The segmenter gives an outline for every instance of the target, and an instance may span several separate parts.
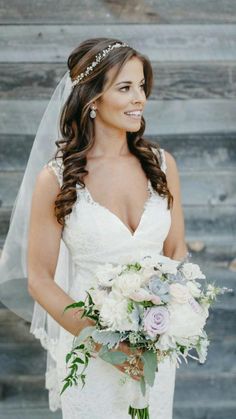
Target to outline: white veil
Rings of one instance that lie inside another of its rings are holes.
[[[9,229],[0,259],[0,301],[11,310],[31,324],[30,332],[34,334],[40,340],[43,347],[48,350],[47,358],[46,386],[49,390],[49,402],[51,410],[55,410],[60,403],[58,391],[55,392],[56,373],[54,352],[56,347],[59,335],[59,324],[36,302],[34,302],[28,292],[27,277],[27,262],[28,230],[32,196],[37,175],[41,170],[54,156],[57,149],[55,141],[61,138],[60,131],[60,116],[62,108],[70,93],[72,88],[72,83],[68,72],[67,71],[57,86],[45,111],[37,131],[27,164],[23,179],[12,209]],[[69,253],[62,239],[61,241],[58,261],[54,280],[61,288],[67,292],[69,288],[69,284],[73,274],[73,264]]]

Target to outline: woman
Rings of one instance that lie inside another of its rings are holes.
[[[145,123],[142,114],[152,86],[152,68],[148,59],[129,46],[116,39],[96,38],[84,42],[69,55],[68,64],[72,87],[62,110],[60,124],[62,138],[57,141],[58,151],[52,160],[42,168],[37,176],[33,192],[28,239],[28,285],[30,295],[47,314],[49,329],[57,330],[57,338],[48,340],[40,332],[33,320],[31,330],[48,350],[48,354],[55,367],[47,370],[46,385],[50,392],[50,409],[55,410],[61,406],[64,419],[99,419],[103,418],[122,419],[127,418],[128,407],[138,379],[134,377],[130,384],[120,385],[118,380],[124,376],[125,365],[113,366],[96,357],[90,361],[86,376],[86,384],[82,391],[77,387],[69,388],[59,397],[63,379],[66,375],[65,354],[70,350],[73,337],[93,322],[81,318],[78,312],[71,310],[62,315],[65,306],[84,297],[91,283],[96,265],[100,263],[128,263],[132,257],[137,260],[144,255],[161,253],[179,261],[188,253],[184,237],[184,222],[181,204],[179,176],[175,160],[171,154],[142,137],[145,127]],[[150,418],[172,419],[172,410],[175,374],[175,366],[167,362],[160,365],[150,396]],[[70,253],[72,272],[67,288],[54,280],[62,241]],[[123,343],[119,349],[129,354],[129,348]]]

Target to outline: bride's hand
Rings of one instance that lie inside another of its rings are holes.
[[[140,379],[143,374],[143,363],[140,357],[142,355],[143,351],[142,349],[137,349],[139,350],[132,351],[129,345],[130,344],[124,343],[126,342],[121,342],[116,350],[119,350],[125,353],[125,354],[135,356],[135,367],[140,371],[138,375],[130,374],[130,375],[134,380],[139,381],[140,381]],[[117,365],[113,365],[122,372],[125,373],[126,367],[131,368],[131,366],[127,361],[122,364]]]
[[[143,363],[141,359],[139,358],[143,351],[143,350],[140,349],[132,352],[130,347],[127,343],[123,342],[122,341],[116,349],[112,349],[112,351],[121,351],[128,355],[132,355],[137,357],[135,361],[136,366],[140,371],[140,376],[131,374],[130,376],[137,381],[139,381],[141,376],[143,375]],[[125,373],[126,368],[130,368],[131,366],[127,361],[125,362],[117,365],[113,364],[114,368],[115,367],[122,372]],[[96,347],[95,351],[97,352],[101,349],[102,345],[96,343]],[[92,356],[95,358],[97,357]]]

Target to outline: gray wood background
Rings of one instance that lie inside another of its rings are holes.
[[[127,42],[149,56],[152,62],[155,76],[154,88],[145,113],[147,124],[146,135],[176,157],[181,179],[181,189],[186,229],[186,239],[195,259],[201,263],[211,280],[235,288],[236,209],[236,0],[151,0],[0,0],[0,239],[3,244],[8,228],[12,206],[23,175],[36,130],[48,101],[56,85],[66,70],[66,59],[71,50],[84,39],[97,36],[114,36]],[[174,419],[232,419],[236,417],[236,404],[232,389],[236,386],[235,354],[236,298],[233,294],[222,299],[211,318],[210,332],[214,340],[210,352],[210,359],[204,370],[193,365],[190,369],[180,371],[176,389]],[[30,336],[26,325],[5,309],[0,307],[0,322],[6,327],[1,329],[0,358],[1,375],[0,380],[0,418],[22,419],[61,418],[60,412],[51,415],[47,408],[47,391],[42,392],[45,355]],[[196,406],[196,390],[200,397]]]

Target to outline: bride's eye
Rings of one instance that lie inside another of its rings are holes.
[[[124,86],[118,90],[123,91],[128,91],[126,90],[122,90],[124,89],[128,89],[131,87],[127,85],[128,86]],[[144,83],[140,85],[141,89],[144,89],[145,83]]]

